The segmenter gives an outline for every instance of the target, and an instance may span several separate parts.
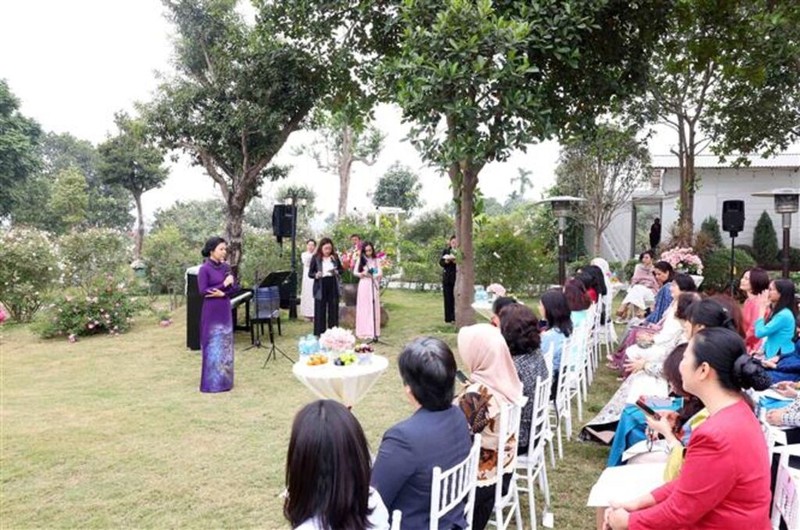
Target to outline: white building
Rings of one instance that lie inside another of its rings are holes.
[[[734,199],[743,200],[745,204],[745,217],[744,230],[737,236],[736,245],[752,245],[755,225],[764,210],[770,215],[778,235],[779,246],[781,241],[781,216],[775,212],[773,198],[753,197],[751,193],[778,188],[800,188],[800,154],[780,154],[768,159],[753,157],[747,167],[731,167],[730,163],[721,163],[716,155],[700,155],[696,157],[696,172],[700,186],[695,195],[694,212],[695,230],[699,230],[701,222],[710,215],[716,217],[722,227],[722,209],[724,201]],[[601,252],[601,256],[611,261],[626,261],[647,248],[649,229],[653,218],[660,217],[662,222],[662,241],[669,237],[669,230],[679,217],[678,205],[680,178],[677,156],[671,155],[656,155],[652,157],[653,176],[644,187],[636,191],[628,205],[620,210],[604,233]],[[800,248],[800,214],[794,214],[792,218],[791,237],[791,246]],[[593,229],[587,228],[585,235],[586,248],[590,253],[593,245]],[[723,232],[723,238],[729,240],[727,233]]]

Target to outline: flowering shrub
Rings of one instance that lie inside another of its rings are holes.
[[[33,229],[16,228],[0,233],[0,289],[0,300],[14,320],[22,322],[30,321],[42,305],[47,293],[54,285],[59,273],[53,245],[45,232]]]
[[[103,228],[91,228],[76,231],[66,234],[59,239],[59,255],[63,268],[63,281],[66,286],[70,286],[88,288],[92,282],[109,274],[116,275],[128,271],[128,266],[132,258],[132,239],[119,231]]]
[[[353,348],[356,341],[352,331],[338,327],[334,327],[329,329],[320,336],[319,343],[322,347],[330,351],[343,351]]]
[[[104,279],[105,285],[98,285],[87,290],[85,294],[65,294],[58,297],[41,316],[35,329],[45,338],[65,336],[72,342],[79,336],[99,334],[110,334],[114,335],[127,331],[133,322],[133,316],[141,307],[139,302],[130,296],[127,285],[107,275]]]
[[[676,271],[684,271],[690,274],[702,274],[703,270],[703,265],[702,261],[693,251],[692,247],[678,247],[667,250],[661,254],[661,260],[665,261],[671,264]]]

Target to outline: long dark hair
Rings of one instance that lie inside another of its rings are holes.
[[[607,293],[607,287],[605,282],[605,278],[603,270],[599,266],[593,265],[589,265],[585,267],[584,266],[583,270],[593,276],[596,290],[599,295],[605,296]]]
[[[209,258],[212,251],[214,251],[219,244],[228,242],[224,238],[217,236],[213,236],[206,241],[201,251],[201,255],[205,258]]]
[[[294,528],[311,518],[317,517],[322,528],[365,530],[369,527],[368,518],[371,511],[368,507],[370,475],[370,456],[368,446],[363,430],[358,421],[345,406],[333,400],[319,400],[307,405],[298,412],[293,422],[287,457],[285,481],[288,493],[284,505],[284,515]]]
[[[588,309],[591,305],[591,299],[586,291],[586,288],[583,282],[575,278],[571,278],[566,280],[563,290],[571,311],[580,311]]]
[[[320,239],[319,245],[316,247],[315,255],[318,258],[323,258],[322,249],[326,244],[330,244],[332,249],[331,257],[338,260],[338,256],[336,253],[335,246],[330,238],[326,237]]]
[[[786,279],[778,279],[773,281],[776,290],[780,295],[779,299],[772,307],[771,313],[764,321],[769,322],[776,314],[784,309],[788,309],[791,313],[795,323],[797,321],[798,313],[797,303],[795,298],[796,294],[796,290],[793,281]],[[796,327],[793,335],[793,340],[796,340]]]
[[[695,292],[697,288],[693,278],[689,275],[684,273],[678,273],[673,276],[673,281],[683,293],[690,292]]]
[[[664,284],[673,280],[675,274],[674,269],[670,263],[662,260],[655,263],[654,268],[668,274],[668,277]]]
[[[361,244],[359,264],[358,265],[357,272],[362,272],[367,263],[366,248],[369,246],[372,250],[372,259],[376,259],[376,251],[373,243],[369,241],[366,241]]]
[[[506,341],[512,356],[527,354],[532,353],[539,349],[541,340],[538,328],[538,321],[533,311],[528,307],[522,304],[512,304],[504,307],[499,313],[500,327],[501,332]]]
[[[771,379],[760,363],[747,355],[744,339],[735,332],[727,328],[714,327],[701,330],[692,338],[690,345],[693,350],[696,362],[695,368],[705,362],[714,369],[721,386],[727,390],[739,391],[751,388],[759,391],[767,389],[771,384]]]
[[[571,312],[565,296],[561,290],[556,288],[549,290],[542,294],[541,301],[545,311],[544,317],[546,320],[550,329],[556,328],[566,337],[570,336],[573,330],[573,325],[570,316]]]

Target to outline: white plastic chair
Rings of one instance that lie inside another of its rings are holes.
[[[448,513],[461,503],[465,502],[464,511],[467,524],[466,529],[471,530],[472,526],[472,518],[475,500],[475,489],[477,485],[478,466],[480,458],[481,440],[480,434],[474,434],[472,446],[467,457],[460,463],[445,471],[438,466],[433,469],[431,492],[430,525],[430,530],[439,530],[439,519]]]
[[[572,422],[571,408],[569,396],[569,371],[568,367],[571,362],[571,358],[574,354],[571,344],[574,336],[565,339],[561,356],[561,365],[558,374],[556,386],[556,394],[554,398],[551,402],[552,408],[552,416],[550,420],[550,425],[555,425],[554,429],[557,437],[558,451],[559,459],[563,459],[562,427],[568,440],[571,438],[572,431],[571,420]]]
[[[512,468],[510,481],[507,493],[503,496],[503,474],[504,463],[509,457],[506,450],[506,443],[511,438],[515,440],[519,440],[519,428],[522,408],[526,400],[519,404],[507,404],[502,406],[499,416],[498,442],[497,479],[495,487],[495,498],[494,513],[490,522],[500,530],[509,529],[513,519],[517,529],[523,529],[520,503],[516,477],[516,468]],[[516,452],[516,443],[511,449]],[[506,516],[504,511],[509,511]]]
[[[555,346],[551,344],[547,351],[542,352],[548,375],[546,379],[541,382],[548,390],[547,396],[549,401],[550,389],[552,388],[553,374],[553,364],[554,350]],[[555,452],[553,444],[553,440],[554,434],[551,422],[550,413],[545,413],[545,441],[549,449],[550,458],[552,467],[555,468]]]
[[[563,347],[561,365],[560,369],[566,371],[567,381],[567,402],[571,408],[571,400],[575,397],[578,414],[578,419],[582,421],[582,405],[586,398],[588,391],[588,387],[586,377],[586,366],[588,354],[586,336],[584,330],[587,329],[580,325],[564,342]],[[570,354],[566,363],[563,354],[569,348]]]
[[[518,490],[528,493],[529,515],[530,524],[533,530],[537,528],[535,501],[534,481],[538,479],[539,486],[543,493],[545,504],[543,511],[543,526],[553,528],[553,514],[550,508],[551,504],[549,484],[547,477],[545,457],[545,445],[547,441],[548,413],[550,389],[549,381],[538,378],[534,399],[530,435],[528,445],[527,454],[518,456],[517,465],[517,472]]]
[[[392,522],[389,530],[401,530],[402,512],[399,510],[394,510],[392,513]]]

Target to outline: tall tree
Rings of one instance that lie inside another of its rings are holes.
[[[635,131],[622,129],[612,126],[600,126],[590,137],[571,140],[562,151],[556,172],[558,188],[565,194],[576,195],[587,200],[576,207],[576,218],[585,225],[591,226],[594,230],[593,256],[600,256],[603,234],[619,211],[629,200],[634,191],[649,175],[650,155],[645,143],[637,139]]]
[[[5,80],[0,79],[0,187],[3,191],[0,195],[0,218],[8,216],[12,213],[18,193],[25,188],[26,182],[40,167],[39,144],[42,132],[40,127],[36,121],[23,115],[19,111],[19,100],[14,96]]]
[[[524,149],[527,143],[587,126],[615,100],[638,88],[646,77],[649,48],[658,35],[670,4],[668,0],[653,0],[636,3],[564,1],[532,3],[525,1],[492,2],[488,0],[420,0],[404,2],[399,8],[399,25],[402,31],[397,54],[386,59],[381,72],[388,96],[402,107],[404,119],[413,123],[411,137],[425,159],[447,172],[457,207],[456,223],[461,259],[457,284],[457,325],[461,326],[474,322],[472,303],[474,278],[473,251],[473,214],[479,174],[487,162],[506,160],[514,149]]]
[[[285,168],[270,167],[270,163],[292,133],[301,127],[321,95],[354,86],[347,81],[352,75],[348,69],[336,67],[323,51],[310,50],[302,40],[287,37],[287,33],[297,30],[299,36],[310,29],[310,25],[295,26],[275,21],[271,13],[282,8],[281,3],[258,2],[259,16],[255,27],[249,26],[235,10],[236,0],[165,0],[169,17],[177,29],[175,75],[160,87],[155,101],[146,110],[154,131],[165,147],[181,149],[191,154],[195,163],[202,166],[218,186],[226,205],[226,234],[230,247],[229,260],[235,270],[242,257],[242,223],[245,209],[252,198],[257,195],[264,179],[275,180],[285,176]]]
[[[160,187],[166,179],[168,172],[163,165],[165,153],[163,149],[155,145],[147,136],[144,122],[130,117],[124,112],[115,114],[115,123],[118,129],[118,134],[110,138],[98,147],[101,159],[100,172],[104,182],[121,186],[131,193],[137,210],[137,227],[134,251],[134,260],[140,260],[142,255],[142,246],[144,238],[144,221],[142,205],[143,192]]]
[[[422,188],[418,175],[409,168],[399,162],[395,162],[378,181],[372,200],[374,206],[398,207],[410,213],[421,205],[420,193]]]
[[[354,162],[370,166],[374,164],[382,148],[384,135],[371,124],[367,123],[361,110],[355,105],[347,105],[336,111],[321,111],[315,121],[319,124],[318,129],[321,139],[298,150],[297,154],[308,153],[313,157],[321,170],[339,175],[339,192],[337,216],[341,218],[346,215],[352,169]]]
[[[775,2],[759,0],[740,0],[725,2],[714,0],[679,0],[668,29],[664,31],[653,58],[653,73],[646,96],[629,109],[636,116],[656,120],[671,127],[678,135],[677,147],[671,151],[678,157],[680,172],[680,211],[677,236],[681,243],[690,243],[694,227],[694,197],[699,184],[695,169],[695,157],[710,146],[718,154],[727,155],[736,151],[747,153],[757,150],[771,151],[785,147],[800,134],[800,32],[800,9],[795,2]]]
[[[73,228],[85,225],[88,203],[87,182],[85,177],[78,168],[71,166],[59,173],[56,178],[50,198],[50,210],[61,226],[60,231],[65,232]]]

